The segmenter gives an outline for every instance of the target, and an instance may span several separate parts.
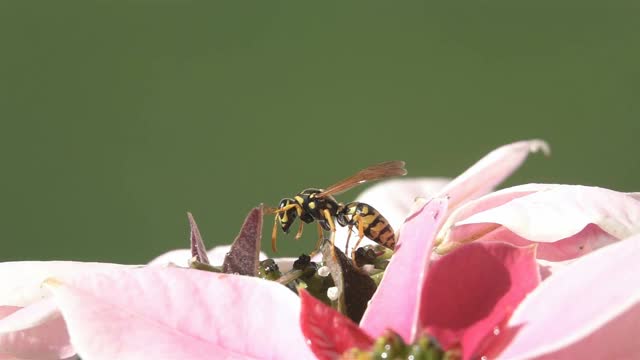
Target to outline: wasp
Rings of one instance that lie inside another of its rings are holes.
[[[272,234],[272,250],[276,251],[277,228],[279,223],[283,232],[289,233],[290,228],[297,218],[301,219],[299,228],[295,236],[296,240],[302,236],[303,226],[316,220],[319,238],[316,249],[320,247],[323,237],[323,231],[331,231],[331,237],[332,253],[334,250],[336,224],[348,227],[349,231],[349,236],[347,240],[347,248],[352,229],[357,228],[359,237],[356,248],[365,236],[370,239],[390,249],[395,249],[395,234],[388,221],[374,208],[367,204],[359,202],[352,202],[345,204],[337,202],[333,196],[337,195],[365,182],[396,176],[402,176],[406,174],[404,161],[389,161],[368,167],[345,179],[325,189],[308,188],[302,191],[292,198],[285,198],[280,201],[278,208],[270,209],[275,216]]]

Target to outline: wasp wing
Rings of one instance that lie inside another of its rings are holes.
[[[339,194],[352,188],[360,184],[371,181],[396,176],[402,176],[406,174],[405,163],[404,161],[389,161],[368,167],[358,172],[352,176],[341,181],[331,186],[315,196],[320,197]]]

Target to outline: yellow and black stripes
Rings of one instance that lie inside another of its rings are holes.
[[[359,240],[364,236],[384,246],[393,250],[395,246],[396,241],[394,232],[388,221],[374,208],[368,204],[357,202],[352,202],[341,207],[338,211],[336,217],[339,224],[343,226],[356,227],[359,233]]]
[[[401,176],[406,174],[404,161],[388,161],[362,169],[353,175],[334,184],[325,190],[312,188],[303,190],[292,198],[282,199],[278,208],[272,211],[276,214],[272,234],[272,245],[274,252],[276,248],[277,229],[278,221],[282,230],[287,233],[296,218],[300,218],[301,223],[296,235],[296,239],[301,237],[304,223],[317,222],[319,235],[317,248],[324,238],[323,230],[331,232],[331,242],[334,243],[336,227],[336,222],[342,226],[348,226],[351,230],[355,225],[358,230],[359,239],[358,244],[365,236],[392,250],[395,246],[395,236],[393,230],[386,219],[376,210],[368,204],[354,202],[344,205],[338,203],[332,196],[343,192],[368,181],[377,180],[394,176]]]

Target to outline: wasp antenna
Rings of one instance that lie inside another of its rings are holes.
[[[263,206],[263,212],[266,214],[275,214],[279,212],[279,210],[278,208]]]

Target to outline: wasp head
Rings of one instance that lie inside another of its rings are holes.
[[[279,211],[276,216],[281,226],[282,230],[288,234],[290,226],[291,226],[298,215],[298,210],[299,206],[297,202],[293,199],[289,198],[281,199],[278,209]]]

